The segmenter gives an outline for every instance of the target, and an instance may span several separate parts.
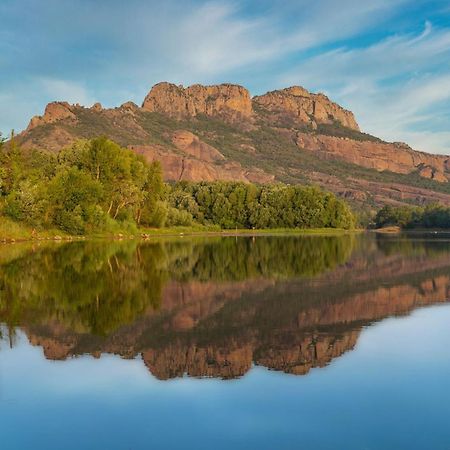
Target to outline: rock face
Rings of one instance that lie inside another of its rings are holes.
[[[447,182],[448,178],[446,174],[450,159],[446,156],[433,155],[415,151],[407,146],[396,143],[389,143],[366,141],[359,141],[331,136],[315,135],[299,132],[296,137],[296,143],[300,148],[314,152],[327,159],[340,159],[360,166],[374,169],[378,171],[387,171],[404,174],[417,170],[422,177],[442,182]]]
[[[222,161],[226,159],[217,149],[203,142],[194,134],[188,131],[179,130],[175,132],[172,137],[172,142],[178,149],[187,154],[206,162]]]
[[[94,104],[91,108],[93,110],[97,112],[101,112],[103,109],[102,105],[100,105],[102,104],[98,102]]]
[[[411,204],[424,205],[435,202],[441,203],[446,206],[450,206],[450,195],[443,192],[438,192],[427,189],[394,182],[371,181],[351,176],[344,180],[337,177],[328,175],[318,172],[310,172],[309,178],[312,182],[349,200],[362,204],[366,203],[367,199],[371,198],[376,204],[383,205],[387,204],[395,206],[400,206],[406,204]]]
[[[32,118],[28,127],[27,132],[41,125],[49,124],[57,122],[66,120],[70,122],[77,122],[77,117],[72,110],[73,106],[66,102],[52,102],[47,105],[43,116],[36,116]]]
[[[354,117],[353,113],[343,108],[329,100],[329,98],[322,94],[312,94],[302,87],[296,86],[285,89],[273,91],[261,96],[254,97],[253,102],[257,105],[275,114],[290,114],[294,116],[298,122],[310,125],[314,130],[318,124],[330,124],[337,122],[343,126],[353,130],[359,130],[359,127]]]
[[[145,111],[157,112],[166,114],[177,117],[190,116],[195,116],[199,114],[204,114],[210,116],[225,114],[235,115],[237,113],[244,116],[250,116],[252,113],[252,107],[250,95],[247,89],[237,85],[225,84],[210,86],[194,85],[187,88],[164,82],[154,86],[144,100],[142,107]]]
[[[275,177],[256,167],[244,168],[240,163],[233,161],[228,161],[223,154],[213,147],[200,140],[197,136],[188,131],[178,130],[171,135],[171,142],[176,147],[176,151],[155,145],[145,146],[131,146],[130,148],[137,153],[143,155],[148,162],[160,161],[162,166],[165,179],[169,181],[190,181],[194,180],[211,181],[217,180],[262,183],[272,183]]]

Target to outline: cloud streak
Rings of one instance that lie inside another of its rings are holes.
[[[450,98],[450,48],[450,29],[433,29],[431,22],[426,22],[423,31],[417,34],[394,35],[366,47],[356,49],[340,48],[329,51],[303,61],[294,69],[280,76],[280,84],[290,84],[301,78],[309,88],[325,90],[355,112],[365,130],[389,140],[407,140],[427,151],[448,152],[450,148],[450,142],[440,119],[441,115],[449,112],[447,103]],[[428,139],[433,133],[437,134],[432,140]]]

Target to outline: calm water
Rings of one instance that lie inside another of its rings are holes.
[[[0,245],[0,448],[5,450],[136,449],[317,449],[450,450],[450,240],[444,236],[380,237],[368,235],[332,237],[267,237],[185,238],[137,242]]]

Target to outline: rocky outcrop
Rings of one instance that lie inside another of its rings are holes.
[[[448,182],[449,173],[447,172],[450,160],[448,156],[433,155],[413,150],[404,144],[367,141],[357,141],[352,139],[298,132],[296,136],[296,142],[299,148],[311,151],[326,159],[337,159],[346,161],[350,163],[380,171],[388,171],[397,173],[406,174],[416,171],[423,177],[442,182]]]
[[[310,172],[309,179],[314,183],[347,199],[363,204],[370,197],[378,205],[385,205],[400,206],[406,204],[413,204],[423,206],[430,203],[437,202],[450,207],[450,194],[445,193],[399,183],[389,183],[378,181],[370,181],[354,177],[350,177],[343,179],[317,172]]]
[[[164,348],[162,351],[148,350],[143,352],[142,357],[144,362],[152,374],[159,379],[164,380],[177,377],[181,377],[185,374],[195,377],[218,377],[224,379],[236,378],[242,376],[251,369],[253,352],[249,345],[239,346],[234,343],[227,347],[213,347],[215,346],[200,347],[193,345],[187,348],[183,345],[176,345]]]
[[[101,103],[97,102],[90,108],[94,111],[99,112],[103,111],[103,107],[102,107]]]
[[[194,134],[188,131],[178,130],[172,136],[172,143],[181,151],[186,154],[206,162],[224,161],[225,157],[215,148],[203,142]]]
[[[77,117],[72,110],[73,106],[66,102],[52,102],[47,105],[43,116],[34,116],[31,120],[27,129],[29,131],[41,125],[50,124],[61,121],[67,121],[73,123],[77,121]]]
[[[262,183],[269,183],[274,181],[274,175],[268,174],[257,167],[245,168],[238,162],[227,160],[220,151],[199,139],[199,137],[188,131],[178,130],[171,135],[171,141],[176,150],[156,145],[142,146],[129,146],[133,151],[144,156],[149,163],[156,160],[161,162],[165,179],[172,181],[213,181],[217,180]]]
[[[201,114],[212,116],[224,114],[234,116],[237,114],[249,117],[252,113],[252,107],[250,95],[247,89],[237,85],[229,84],[225,84],[210,86],[194,85],[187,88],[164,82],[154,86],[144,100],[142,107],[145,111],[157,112],[166,114],[177,117],[195,116]]]
[[[291,343],[281,342],[274,343],[263,348],[255,359],[256,364],[275,370],[297,375],[306,375],[312,368],[324,367],[331,363],[332,360],[341,356],[355,347],[358,338],[360,334],[360,330],[353,330],[340,335],[336,335],[324,333],[306,333],[306,335],[301,335],[301,340],[293,334]]]
[[[309,125],[312,129],[316,129],[318,124],[332,124],[336,121],[343,126],[353,130],[360,130],[352,112],[346,110],[337,104],[333,102],[323,94],[312,94],[302,87],[296,86],[284,89],[273,91],[261,96],[254,97],[253,102],[260,107],[269,112],[280,115],[290,114],[299,122],[303,124]]]

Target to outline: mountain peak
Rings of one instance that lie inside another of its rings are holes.
[[[235,116],[237,115],[250,116],[252,113],[251,99],[248,90],[241,86],[232,84],[225,84],[206,86],[198,84],[193,85],[186,88],[171,83],[163,82],[153,86],[143,103],[142,107],[145,111],[158,112],[177,117],[184,116],[195,116],[199,114],[204,114],[210,116],[224,114]]]
[[[43,116],[34,116],[31,120],[28,126],[27,131],[29,131],[38,126],[52,123],[57,122],[63,120],[76,121],[77,117],[72,110],[73,106],[66,102],[51,102],[46,106],[45,111]]]
[[[253,100],[257,105],[274,114],[291,115],[298,121],[306,124],[315,130],[319,124],[332,124],[337,123],[347,128],[354,130],[359,131],[359,127],[352,112],[345,109],[336,103],[332,102],[328,97],[321,93],[317,94],[311,93],[301,86],[293,86],[284,89],[271,91],[261,96],[256,96]]]

